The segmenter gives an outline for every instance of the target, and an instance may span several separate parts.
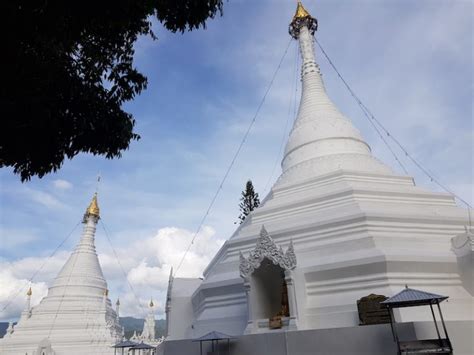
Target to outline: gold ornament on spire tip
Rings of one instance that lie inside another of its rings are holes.
[[[88,216],[91,215],[96,217],[100,217],[100,210],[98,204],[97,197],[97,193],[95,193],[86,211],[86,214],[84,215]]]
[[[32,294],[32,289],[30,286],[27,292],[27,296],[31,296]]]
[[[151,298],[149,305],[151,307],[155,306],[154,305],[153,301]]]
[[[294,16],[294,19],[300,18],[304,18],[310,16],[311,16],[307,10],[304,7],[301,1],[298,1],[297,4],[297,8],[296,12]]]
[[[300,0],[297,3],[297,8],[292,20],[289,26],[289,33],[294,39],[298,39],[302,28],[306,27],[313,36],[316,31],[318,26],[317,18],[313,18],[310,14],[304,7]]]

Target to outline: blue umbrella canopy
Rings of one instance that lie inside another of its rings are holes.
[[[395,295],[384,301],[380,303],[389,307],[404,307],[420,305],[427,305],[432,304],[436,302],[441,302],[447,299],[449,297],[422,291],[406,287],[405,289]]]

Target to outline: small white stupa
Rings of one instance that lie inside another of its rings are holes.
[[[155,339],[155,320],[154,305],[153,300],[150,300],[149,307],[149,312],[145,320],[143,330],[141,336],[142,334],[142,339],[145,341],[154,341]]]
[[[87,354],[108,355],[114,353],[113,345],[122,339],[123,330],[119,323],[118,314],[113,309],[109,300],[107,284],[102,272],[95,248],[94,239],[97,224],[100,216],[96,194],[85,212],[83,221],[84,227],[80,241],[55,279],[47,294],[36,307],[31,307],[30,302],[32,289],[28,289],[26,306],[17,325],[10,326],[4,338],[0,339],[0,355],[82,355]]]
[[[135,331],[133,335],[130,339],[132,341],[139,342],[143,342],[150,345],[155,346],[163,342],[163,337],[156,339],[156,327],[155,314],[154,303],[151,298],[149,305],[149,310],[148,314],[145,319],[142,332],[138,335]]]

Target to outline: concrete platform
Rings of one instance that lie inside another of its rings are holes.
[[[397,349],[396,344],[393,340],[389,324],[338,328],[283,332],[278,330],[269,333],[245,335],[236,338],[231,341],[230,350],[230,355],[345,355],[349,354],[372,355],[397,355]],[[447,322],[448,333],[454,346],[454,354],[461,355],[474,355],[473,332],[473,322]],[[398,332],[401,339],[422,339],[436,336],[433,323],[424,322],[398,324]],[[176,340],[174,341],[165,341],[162,345],[159,354],[168,355],[200,355],[199,343],[191,340]],[[221,344],[219,350],[221,355],[227,355],[227,344]],[[203,354],[207,355],[211,350],[210,344],[205,344],[203,348]]]

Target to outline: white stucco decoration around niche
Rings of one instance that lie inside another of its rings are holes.
[[[292,241],[291,240],[288,248],[285,253],[280,245],[279,248],[266,230],[264,226],[262,226],[257,244],[254,250],[250,252],[248,259],[240,251],[240,263],[239,268],[241,277],[245,279],[249,277],[255,270],[259,268],[263,260],[266,258],[276,265],[278,265],[285,270],[291,270],[295,268],[297,264],[297,262]]]

